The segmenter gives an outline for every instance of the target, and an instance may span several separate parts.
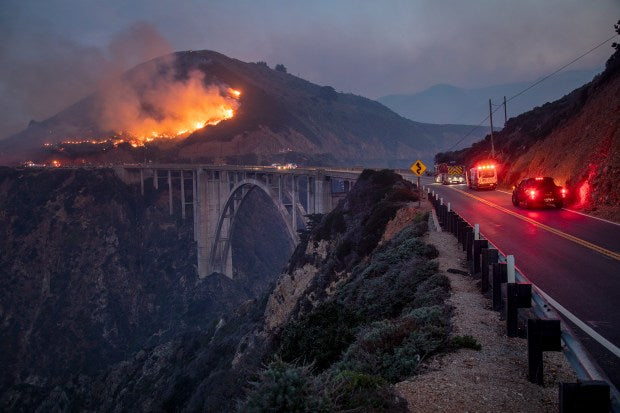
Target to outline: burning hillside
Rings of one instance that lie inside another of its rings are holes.
[[[247,63],[210,51],[186,51],[160,57],[130,69],[119,78],[106,80],[97,91],[57,114],[40,122],[31,121],[27,129],[0,142],[0,163],[16,165],[31,160],[38,165],[56,158],[64,164],[80,164],[79,159],[91,164],[104,164],[142,162],[210,162],[348,164],[375,166],[401,166],[410,164],[412,158],[430,157],[438,147],[468,131],[469,127],[457,125],[429,125],[412,122],[397,115],[380,104],[355,95],[337,93],[332,87],[315,85],[292,75],[274,70],[263,64]]]
[[[114,130],[118,136],[125,136],[134,146],[159,138],[174,138],[187,135],[208,125],[214,125],[224,120],[232,118],[239,105],[240,92],[224,85],[205,85],[204,73],[192,70],[187,79],[177,79],[173,73],[162,76],[156,76],[154,81],[149,77],[136,82],[119,81],[114,83],[110,89],[104,93],[99,127],[104,130]]]
[[[187,137],[192,133],[209,125],[216,125],[222,121],[233,117],[240,104],[241,92],[228,86],[224,83],[213,79],[206,81],[204,72],[193,70],[186,73],[179,73],[175,57],[169,57],[147,63],[134,73],[118,78],[108,79],[93,97],[96,101],[89,110],[89,117],[92,123],[90,133],[63,134],[62,130],[49,130],[49,137],[42,146],[44,152],[64,155],[68,157],[92,154],[117,148],[130,146],[134,148],[143,146],[147,143],[162,140],[175,140]]]

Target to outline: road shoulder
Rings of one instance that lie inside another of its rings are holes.
[[[530,383],[527,379],[527,342],[523,339],[505,337],[505,325],[498,313],[491,310],[489,301],[479,292],[475,281],[471,277],[446,272],[449,268],[464,269],[464,254],[451,234],[430,230],[427,241],[436,246],[440,253],[438,260],[440,271],[449,278],[452,290],[449,304],[453,306],[453,336],[471,335],[482,347],[480,351],[464,349],[434,357],[427,362],[425,372],[410,379],[397,384],[396,389],[399,395],[407,400],[410,411],[423,412],[467,411],[537,412],[558,412],[558,383],[562,381],[577,381],[575,376],[562,353],[545,353],[545,387]]]

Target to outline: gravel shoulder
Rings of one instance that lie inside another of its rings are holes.
[[[476,281],[472,277],[446,272],[450,268],[466,270],[465,255],[452,234],[435,231],[432,218],[427,242],[434,244],[440,252],[438,259],[439,268],[450,280],[452,292],[448,302],[453,308],[453,335],[472,335],[482,347],[480,351],[464,349],[438,355],[428,360],[422,373],[408,380],[396,384],[396,392],[407,400],[409,411],[417,412],[558,412],[558,383],[562,381],[576,381],[576,377],[562,353],[554,352],[544,353],[545,385],[540,387],[527,381],[527,340],[519,338],[508,338],[505,334],[505,323],[497,312],[491,310],[489,301],[479,291]]]

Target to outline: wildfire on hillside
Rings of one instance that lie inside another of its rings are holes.
[[[241,91],[227,86],[205,85],[204,76],[201,72],[191,72],[186,80],[166,78],[148,86],[121,83],[112,85],[109,91],[102,93],[102,109],[98,116],[100,129],[117,131],[112,136],[80,138],[68,138],[58,143],[46,143],[44,147],[61,152],[70,147],[98,147],[104,150],[117,147],[122,144],[128,144],[134,147],[143,146],[147,143],[165,139],[170,140],[186,137],[192,133],[209,125],[216,125],[225,120],[233,118],[240,104]]]

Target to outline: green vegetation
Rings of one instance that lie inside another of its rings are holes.
[[[437,264],[433,260],[439,254],[435,247],[424,242],[421,238],[427,231],[428,214],[419,214],[414,221],[386,243],[374,249],[373,254],[353,267],[347,281],[338,287],[331,297],[300,315],[283,328],[276,360],[264,372],[240,411],[255,411],[252,406],[261,406],[266,410],[306,411],[311,405],[318,411],[324,408],[333,411],[406,411],[405,403],[393,394],[391,384],[417,373],[421,362],[430,355],[453,347],[448,338],[450,327],[450,309],[444,302],[448,295],[449,283],[446,277],[437,273]],[[341,223],[347,223],[345,216],[333,213],[322,220],[314,236],[331,236],[337,233],[345,234],[328,260],[336,260],[350,253],[359,253],[359,247],[348,236],[347,228],[340,228]],[[398,205],[404,199],[409,199],[406,190],[385,197],[379,203]],[[374,221],[368,219],[365,225]]]
[[[324,370],[339,358],[341,353],[346,350],[355,337],[354,329],[359,323],[357,315],[342,304],[332,301],[320,303],[309,315],[295,322],[290,323],[284,331],[280,348],[280,355],[284,361],[306,363],[313,362],[315,367],[320,370]]]
[[[482,347],[476,339],[470,335],[466,335],[460,336],[460,335],[452,338],[450,343],[451,347],[455,349],[466,348],[475,350],[480,351]]]
[[[280,360],[275,360],[261,373],[257,381],[253,383],[254,389],[245,403],[240,407],[239,411],[248,413],[257,412],[330,412],[329,400],[320,385],[318,379],[311,374],[309,367],[305,366],[299,367],[288,364]]]

